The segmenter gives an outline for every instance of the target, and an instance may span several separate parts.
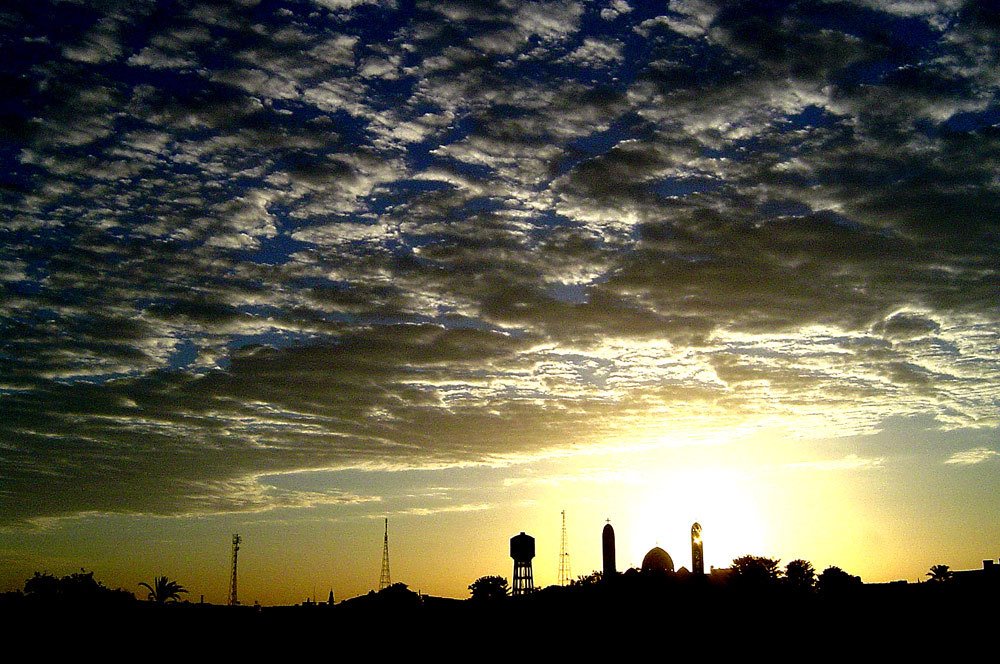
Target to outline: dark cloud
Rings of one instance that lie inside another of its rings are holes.
[[[997,20],[985,4],[671,2],[664,10],[621,2],[375,3],[330,0],[318,2],[51,3],[3,10],[0,118],[1,261],[0,302],[0,460],[5,524],[90,511],[180,513],[369,499],[351,494],[287,495],[260,479],[270,473],[337,467],[398,467],[494,462],[641,427],[649,412],[722,424],[756,416],[823,417],[850,432],[870,430],[889,415],[934,414],[944,426],[995,426],[998,230]]]
[[[888,337],[894,337],[911,338],[935,333],[939,331],[940,325],[932,319],[914,313],[900,312],[875,325],[874,330],[883,334]]]

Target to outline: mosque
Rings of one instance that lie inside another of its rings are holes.
[[[675,572],[674,564],[670,555],[663,549],[657,546],[651,549],[644,557],[641,566],[641,571],[645,573],[654,572]]]
[[[640,570],[645,573],[674,573],[675,569],[673,560],[667,551],[657,546],[647,552],[643,559]],[[614,531],[609,521],[605,526],[602,535],[602,546],[604,558],[604,577],[608,578],[617,572],[615,568],[615,550]],[[697,574],[704,574],[704,557],[702,537],[702,529],[699,523],[694,523],[691,528],[692,566],[691,572]]]

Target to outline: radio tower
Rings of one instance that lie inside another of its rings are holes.
[[[388,531],[387,518],[385,520],[385,529],[383,553],[382,562],[379,585],[379,589],[380,591],[391,585],[391,580],[389,564]]]
[[[237,567],[239,546],[242,540],[238,534],[234,534],[232,538],[232,552],[231,575],[229,590],[228,606],[239,606],[237,580]]]
[[[570,559],[567,549],[567,541],[566,526],[565,511],[561,511],[562,519],[561,548],[559,562],[558,585],[563,586],[569,585],[571,580]]]

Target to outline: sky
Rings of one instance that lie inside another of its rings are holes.
[[[66,574],[85,567],[107,584],[131,589],[164,573],[213,603],[227,597],[231,535],[241,533],[240,600],[274,604],[353,596],[378,586],[384,518],[389,518],[392,579],[422,592],[461,598],[479,575],[512,575],[507,540],[522,530],[537,537],[536,583],[556,582],[563,510],[573,575],[600,569],[600,530],[609,519],[617,531],[619,567],[636,564],[656,544],[690,567],[689,526],[702,523],[707,565],[721,566],[746,553],[839,566],[870,581],[922,578],[932,563],[971,569],[1000,554],[1000,13],[991,3],[911,0],[764,2],[254,0],[203,2],[39,0],[0,8],[0,488],[0,591],[19,587],[35,570]]]

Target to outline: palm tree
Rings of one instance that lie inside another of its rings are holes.
[[[931,577],[930,580],[936,582],[944,582],[951,578],[952,574],[948,565],[940,564],[931,566],[927,576]]]
[[[175,581],[169,579],[165,576],[154,577],[153,585],[143,582],[138,585],[145,588],[149,591],[148,600],[161,604],[168,602],[175,602],[179,600],[182,593],[186,593],[189,591]]]

